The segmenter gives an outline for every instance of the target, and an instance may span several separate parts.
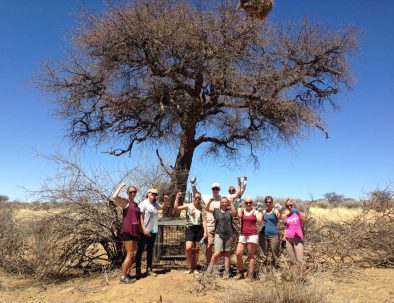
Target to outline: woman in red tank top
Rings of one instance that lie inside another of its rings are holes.
[[[255,252],[257,248],[258,242],[258,234],[256,225],[257,221],[261,222],[262,218],[261,213],[256,210],[253,206],[253,200],[250,198],[246,198],[244,202],[245,204],[245,208],[238,208],[238,216],[241,220],[241,230],[238,243],[236,252],[238,272],[235,278],[237,280],[244,278],[243,259],[244,251],[246,247],[248,253],[249,265],[247,278],[251,282],[254,278],[254,274]]]
[[[134,255],[137,247],[137,243],[140,235],[141,225],[140,214],[140,210],[135,200],[137,189],[135,186],[129,186],[127,189],[128,199],[123,198],[119,196],[120,191],[126,185],[122,182],[115,190],[111,197],[114,201],[118,203],[123,209],[123,213],[122,236],[123,243],[127,254],[123,264],[122,273],[120,280],[123,283],[131,283],[135,281],[129,274],[130,268],[134,261]]]

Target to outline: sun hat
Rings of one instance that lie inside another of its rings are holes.
[[[153,188],[152,188],[148,191],[153,194],[158,194],[159,193],[157,189]]]

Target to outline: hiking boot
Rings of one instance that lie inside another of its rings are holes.
[[[155,272],[154,273],[152,269],[148,269],[147,272],[147,276],[153,277],[157,277],[157,274]]]
[[[136,280],[131,278],[127,276],[121,276],[120,281],[122,283],[126,284],[130,284],[136,281]]]
[[[142,278],[142,276],[141,271],[137,269],[136,272],[135,278],[138,280]]]

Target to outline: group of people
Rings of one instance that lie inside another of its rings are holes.
[[[229,196],[220,195],[221,188],[219,183],[213,183],[211,187],[212,193],[204,196],[197,190],[195,178],[191,180],[193,196],[190,204],[182,204],[183,193],[177,192],[174,203],[174,210],[186,212],[186,229],[185,233],[186,247],[187,273],[198,273],[198,260],[200,243],[206,243],[205,254],[208,274],[215,274],[219,272],[218,263],[222,255],[224,259],[224,266],[223,279],[230,279],[230,267],[231,247],[233,236],[233,218],[238,216],[241,226],[236,250],[237,268],[237,273],[234,279],[241,279],[254,280],[255,253],[259,244],[262,249],[265,266],[271,263],[276,271],[280,270],[279,257],[281,236],[277,226],[281,219],[286,225],[284,238],[290,265],[293,269],[302,268],[304,247],[302,226],[306,215],[298,209],[294,201],[289,198],[286,202],[287,213],[283,214],[284,209],[279,203],[274,204],[272,196],[267,196],[264,201],[265,207],[260,204],[254,207],[252,198],[247,197],[241,206],[241,197],[246,188],[247,177],[238,177],[238,187],[229,186]],[[138,189],[132,185],[127,188],[128,200],[119,196],[120,191],[126,185],[122,182],[115,190],[111,198],[123,208],[122,238],[126,252],[126,257],[124,261],[120,281],[124,283],[130,283],[134,281],[130,275],[130,268],[135,260],[136,279],[141,278],[141,259],[143,251],[147,246],[147,269],[146,274],[152,276],[156,275],[152,270],[153,249],[158,229],[158,212],[168,206],[169,196],[164,196],[162,204],[157,201],[158,190],[153,188],[148,191],[147,198],[138,204],[134,201]],[[243,258],[246,249],[249,261],[246,277],[245,277]],[[262,229],[258,230],[258,222],[262,222]],[[269,254],[273,256],[269,261]]]

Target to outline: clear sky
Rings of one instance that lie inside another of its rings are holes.
[[[394,180],[394,29],[394,1],[350,0],[276,0],[270,17],[272,21],[300,20],[307,17],[327,28],[334,29],[351,24],[361,27],[360,48],[352,60],[353,89],[338,96],[339,110],[326,112],[325,117],[330,139],[326,140],[321,132],[314,131],[295,143],[293,147],[278,146],[260,155],[261,166],[256,169],[246,161],[237,165],[223,166],[210,159],[201,159],[197,153],[193,163],[191,174],[197,176],[200,191],[209,192],[211,182],[217,181],[222,184],[222,191],[235,182],[236,175],[247,175],[249,179],[246,195],[254,196],[270,194],[277,197],[291,197],[305,199],[321,197],[325,193],[334,191],[347,197],[360,198],[366,192],[379,186],[383,187]],[[66,125],[53,115],[53,109],[42,91],[38,90],[31,81],[40,71],[40,64],[48,59],[60,60],[64,57],[69,41],[68,33],[77,22],[78,10],[83,7],[102,9],[102,1],[84,0],[24,0],[12,1],[0,0],[0,102],[1,106],[0,133],[0,193],[13,199],[26,200],[24,188],[37,189],[45,178],[53,174],[56,168],[51,162],[36,156],[36,153],[50,153],[69,150],[70,143],[65,137]],[[113,170],[123,167],[132,167],[142,162],[137,152],[130,157],[116,158],[102,153],[104,147],[86,147],[80,153],[84,165],[97,164]]]

